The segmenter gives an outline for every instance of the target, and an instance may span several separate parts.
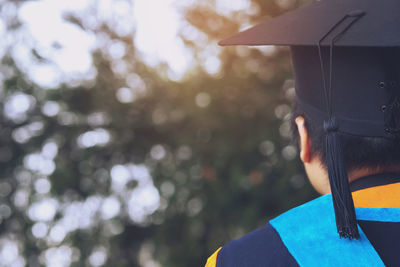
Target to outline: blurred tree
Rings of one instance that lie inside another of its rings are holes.
[[[144,63],[132,40],[135,32],[120,33],[113,24],[101,21],[101,13],[96,6],[82,14],[66,13],[63,19],[96,38],[97,48],[93,51],[91,76],[59,83],[52,89],[42,88],[14,56],[18,44],[9,38],[21,38],[21,24],[17,14],[22,1],[0,1],[0,12],[9,43],[5,45],[0,68],[2,87],[1,93],[0,166],[0,252],[1,261],[11,266],[53,266],[56,262],[74,266],[202,266],[209,255],[226,242],[262,225],[269,219],[283,211],[308,200],[315,195],[308,184],[298,161],[296,147],[290,143],[290,103],[294,95],[288,49],[275,47],[255,48],[239,47],[217,48],[216,41],[236,32],[240,25],[257,23],[265,15],[276,15],[303,3],[295,0],[251,1],[248,9],[226,13],[218,11],[212,0],[186,8],[181,37],[198,64],[189,70],[183,79],[175,81],[168,78],[168,65],[150,67]],[[52,61],[52,56],[32,48],[29,53],[37,64]],[[90,23],[89,18],[97,19],[98,23]],[[54,43],[54,49],[61,49],[60,44]]]

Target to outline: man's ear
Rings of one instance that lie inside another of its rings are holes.
[[[300,153],[300,157],[304,164],[305,163],[309,163],[311,160],[311,141],[309,137],[307,127],[306,129],[304,117],[300,116],[298,116],[295,120],[297,127],[299,135]]]

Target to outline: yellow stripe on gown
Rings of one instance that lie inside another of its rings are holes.
[[[389,184],[380,186],[372,187],[353,192],[352,194],[355,207],[376,208],[400,208],[400,183]]]
[[[205,266],[206,267],[216,267],[218,252],[220,251],[221,247],[216,251],[209,257]]]

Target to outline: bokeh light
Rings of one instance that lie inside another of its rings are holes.
[[[217,243],[232,238],[261,223],[258,217],[272,216],[292,203],[284,202],[283,196],[290,194],[304,200],[305,177],[297,173],[295,162],[298,152],[297,147],[290,143],[290,101],[295,97],[294,82],[290,76],[286,51],[274,46],[221,48],[216,41],[250,25],[267,10],[290,9],[295,3],[291,0],[265,2],[245,0],[231,1],[226,0],[188,1],[166,0],[54,0],[20,1],[2,0],[0,4],[0,102],[3,113],[0,135],[0,259],[0,266],[143,266],[148,267],[201,265]],[[290,186],[285,190],[275,176],[281,176]],[[275,73],[285,73],[276,78]]]

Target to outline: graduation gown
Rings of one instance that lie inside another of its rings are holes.
[[[356,212],[357,220],[361,238],[357,240],[340,239],[337,233],[331,194],[325,195],[288,211],[269,221],[265,226],[229,243],[216,251],[207,261],[206,267],[252,267],[275,266],[369,266],[400,266],[400,174],[391,174],[387,173],[368,176],[355,181],[351,184],[351,188]]]

